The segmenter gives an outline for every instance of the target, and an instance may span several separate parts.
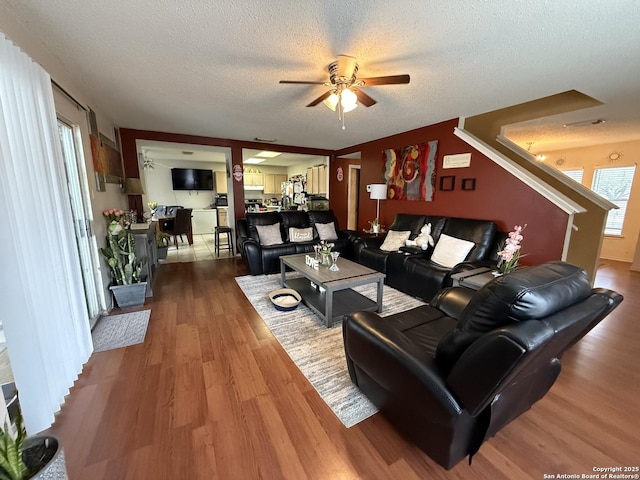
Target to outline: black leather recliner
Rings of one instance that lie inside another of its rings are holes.
[[[345,317],[343,328],[346,357],[351,379],[398,429],[443,467],[450,469],[466,456],[474,454],[484,442],[542,398],[554,383],[561,370],[560,360],[564,352],[607,316],[624,299],[619,293],[605,289],[592,289],[586,271],[561,261],[542,265],[519,269],[512,273],[495,279],[476,292],[462,287],[450,287],[439,292],[428,305],[383,318],[372,312],[357,312]]]

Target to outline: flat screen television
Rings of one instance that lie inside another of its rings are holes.
[[[214,190],[213,175],[212,170],[181,168],[171,168],[173,190]]]

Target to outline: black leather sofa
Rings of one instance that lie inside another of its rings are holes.
[[[313,252],[313,246],[320,241],[316,224],[328,224],[333,222],[338,237],[327,241],[334,243],[334,250],[340,252],[341,256],[349,259],[353,259],[353,243],[358,237],[357,232],[350,230],[340,230],[338,222],[332,210],[317,210],[313,211],[291,210],[285,210],[280,212],[258,213],[247,213],[245,217],[236,221],[237,244],[242,256],[247,263],[251,275],[267,274],[280,272],[280,265],[279,256]],[[269,226],[279,224],[281,239],[281,243],[270,245],[262,245],[257,226]],[[303,229],[311,228],[313,236],[312,240],[306,241],[294,242],[290,235],[290,228]]]
[[[622,300],[622,295],[610,290],[592,289],[586,271],[567,263],[554,262],[533,267],[522,268],[488,283],[477,292],[461,287],[450,287],[439,292],[428,305],[383,318],[372,312],[357,312],[345,317],[343,328],[345,350],[351,379],[394,426],[443,467],[450,469],[466,456],[475,454],[484,442],[542,398],[554,383],[560,372],[562,354],[608,315]]]
[[[483,220],[436,216],[408,214],[397,214],[389,229],[397,231],[411,231],[409,239],[415,239],[424,224],[431,223],[431,234],[437,246],[442,234],[474,243],[466,257],[458,264],[452,267],[439,265],[430,259],[435,249],[430,247],[426,250],[416,247],[402,247],[399,251],[389,252],[379,249],[385,238],[379,237],[368,238],[362,237],[354,243],[354,257],[357,262],[386,274],[385,284],[428,302],[440,289],[451,285],[451,274],[496,263],[498,250],[506,235],[499,232],[495,223],[488,220]]]

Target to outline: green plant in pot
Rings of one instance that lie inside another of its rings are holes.
[[[156,234],[156,239],[158,259],[166,259],[168,250],[169,244],[170,235],[159,230]]]
[[[4,429],[0,429],[0,480],[20,480],[44,478],[51,479],[67,479],[66,468],[60,445],[57,439],[51,435],[27,437],[21,414],[17,413],[15,426],[18,433],[14,437],[11,433],[8,425],[5,421]]]
[[[144,257],[138,260],[135,251],[135,237],[124,228],[121,223],[124,211],[115,209],[102,212],[108,222],[106,241],[106,247],[100,249],[101,253],[105,257],[110,268],[113,284],[110,288],[114,294],[119,307],[139,306],[144,304],[144,294],[146,290],[146,282],[142,282],[141,273],[148,258]]]

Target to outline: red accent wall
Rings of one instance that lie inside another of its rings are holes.
[[[560,259],[568,220],[568,215],[534,190],[457,137],[452,133],[459,122],[454,119],[448,121],[366,143],[358,146],[361,153],[361,176],[359,230],[369,227],[368,221],[375,217],[377,201],[369,199],[366,189],[367,184],[383,182],[382,153],[384,149],[399,148],[412,144],[438,140],[438,148],[436,158],[436,188],[433,202],[399,200],[387,200],[380,203],[381,224],[389,226],[397,213],[427,214],[493,220],[502,231],[511,231],[514,225],[528,224],[523,234],[522,253],[528,255],[520,263],[533,264]],[[443,155],[471,152],[471,166],[467,168],[442,169]],[[455,189],[451,191],[441,191],[438,186],[442,175],[455,175]],[[461,191],[462,178],[476,178],[476,186],[474,191]],[[331,190],[332,207],[337,210],[334,200],[333,190]],[[348,151],[358,151],[351,147]],[[346,193],[344,207],[346,211]]]

